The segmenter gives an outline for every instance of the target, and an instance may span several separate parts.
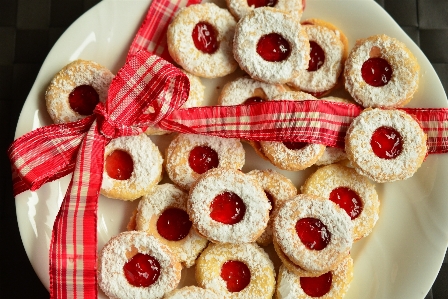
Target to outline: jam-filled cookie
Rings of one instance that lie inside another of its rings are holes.
[[[198,259],[196,266],[196,279],[199,286],[212,290],[222,295],[223,298],[272,298],[275,290],[275,272],[273,264],[264,250],[254,243],[232,244],[216,244],[210,243]]]
[[[270,202],[272,208],[270,212],[270,220],[269,220],[266,228],[262,234],[257,240],[257,243],[263,246],[269,245],[272,241],[272,215],[274,215],[279,206],[281,206],[284,202],[297,195],[297,188],[293,184],[290,179],[273,170],[253,170],[248,173],[248,175],[253,176],[255,180],[259,182],[265,193]]]
[[[289,84],[293,87],[311,94],[317,97],[321,97],[332,91],[337,85],[342,72],[347,53],[347,48],[341,40],[341,32],[330,28],[326,26],[319,25],[305,21],[303,27],[308,36],[310,44],[310,60],[307,69],[299,71],[299,75],[292,80]]]
[[[176,288],[180,280],[181,274],[181,265],[172,253],[167,246],[158,241],[155,237],[151,236],[144,232],[134,231],[127,231],[119,234],[108,241],[99,254],[98,267],[98,285],[105,294],[111,298],[130,299],[157,299],[162,298],[164,294]]]
[[[238,21],[240,19],[256,8],[263,7],[271,7],[290,13],[294,14],[297,19],[301,18],[303,11],[305,7],[305,0],[226,0],[229,11],[230,11]]]
[[[368,235],[372,230],[378,219],[380,202],[374,185],[365,177],[359,174],[352,168],[337,164],[333,164],[320,168],[309,177],[301,188],[302,193],[315,195],[326,198],[336,203],[345,210],[352,220],[354,228],[353,231],[353,239],[357,240]]]
[[[167,36],[168,49],[173,60],[189,72],[200,77],[212,78],[221,77],[231,73],[236,70],[237,65],[232,53],[232,46],[235,27],[236,23],[233,17],[228,10],[219,7],[212,3],[204,3],[189,6],[181,9],[168,27]]]
[[[185,71],[183,71],[188,78],[190,83],[190,90],[188,98],[185,103],[180,108],[186,108],[197,107],[201,106],[204,99],[205,87],[197,76],[191,74]],[[149,135],[159,135],[168,134],[172,132],[161,129],[156,125],[148,127],[145,133]],[[151,107],[150,110],[151,112]]]
[[[353,166],[359,173],[364,175],[377,182],[388,182],[406,179],[412,176],[420,166],[427,154],[426,135],[417,121],[410,115],[403,111],[398,110],[366,109],[357,117],[352,122],[347,132],[345,140],[345,148],[347,155]]]
[[[176,289],[164,296],[164,299],[220,299],[221,295],[208,289],[201,288],[196,286],[187,286],[179,289]]]
[[[67,65],[57,73],[50,83],[46,91],[45,96],[47,111],[54,122],[58,124],[61,123],[74,122],[92,114],[95,107],[99,102],[106,102],[109,86],[114,76],[111,71],[95,62],[83,60],[75,60]]]
[[[300,194],[284,203],[279,209],[274,218],[273,232],[274,240],[283,254],[293,263],[307,271],[316,272],[326,272],[334,269],[348,254],[352,246],[353,240],[352,236],[353,224],[346,212],[335,203],[327,199],[308,194]]]
[[[350,286],[353,276],[353,260],[349,255],[333,270],[325,273],[317,277],[302,277],[288,270],[284,265],[280,266],[278,277],[278,281],[276,289],[276,298],[279,299],[295,298],[302,299],[315,298],[317,297],[323,299],[342,299]]]
[[[204,236],[212,242],[231,243],[241,243],[254,242],[262,233],[266,227],[269,219],[269,211],[271,208],[269,201],[263,189],[254,178],[235,169],[221,168],[216,168],[210,170],[201,176],[190,189],[187,210],[194,227],[200,234]]]
[[[358,40],[351,51],[345,64],[344,76],[345,80],[345,87],[354,99],[358,103],[365,107],[401,107],[408,103],[412,98],[418,87],[420,68],[416,59],[407,47],[401,42],[394,38],[384,35],[377,35],[364,39]]]
[[[154,236],[169,247],[182,263],[187,267],[194,265],[196,259],[199,254],[206,246],[208,241],[191,228],[192,224],[186,211],[188,194],[172,184],[157,185],[150,193],[144,195],[141,199],[137,208],[136,223],[136,229],[146,232]]]
[[[303,142],[283,142],[261,141],[260,144],[261,151],[266,158],[274,165],[281,169],[295,171],[302,170],[313,165],[323,154],[325,150],[325,145],[319,144],[314,144]],[[304,100],[316,100],[316,98],[306,93],[298,91],[288,91],[274,97],[272,100],[295,100],[299,101]]]
[[[238,169],[242,168],[245,162],[245,151],[240,141],[236,139],[223,138],[211,136],[188,134],[179,134],[170,143],[166,151],[166,170],[169,177],[173,182],[184,190],[188,190],[194,182],[198,179],[200,175],[213,168],[222,167]]]
[[[101,189],[101,193],[106,196],[112,198],[126,200],[134,200],[149,192],[161,179],[163,159],[158,148],[147,135],[142,134],[135,136],[121,137],[114,139],[106,146],[104,156],[104,164],[103,179]]]
[[[249,74],[254,79],[269,83],[277,83],[281,84],[289,82],[298,75],[300,70],[307,68],[309,59],[310,47],[307,35],[297,19],[292,15],[274,8],[266,7],[253,10],[239,21],[236,27],[234,40],[233,51],[236,59],[241,68]]]

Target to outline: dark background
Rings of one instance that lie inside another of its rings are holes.
[[[67,27],[86,11],[100,1],[96,0],[0,0],[0,136],[1,146],[0,164],[1,174],[0,185],[1,198],[0,219],[1,239],[0,270],[0,298],[48,298],[49,294],[36,275],[26,255],[21,241],[16,218],[14,199],[12,195],[9,163],[5,153],[8,145],[12,142],[20,111],[41,66],[50,49]],[[446,90],[448,90],[448,0],[375,0],[384,7],[404,30],[420,47],[432,64],[439,76]],[[446,256],[440,274],[426,299],[448,299],[448,259]]]

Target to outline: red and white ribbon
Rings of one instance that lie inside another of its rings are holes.
[[[204,134],[253,140],[288,141],[299,141],[343,147],[345,133],[353,119],[361,113],[362,108],[357,105],[322,101],[283,101],[234,106],[207,107],[179,109],[189,95],[189,83],[187,77],[178,69],[158,56],[149,54],[146,49],[166,57],[167,53],[164,33],[176,10],[185,5],[200,2],[196,0],[154,0],[142,25],[132,44],[126,64],[112,81],[106,104],[99,103],[93,115],[73,123],[46,126],[33,131],[17,139],[9,149],[9,156],[12,164],[14,195],[27,190],[35,190],[45,183],[73,172],[70,184],[54,224],[50,252],[50,293],[52,298],[97,298],[96,260],[97,256],[97,206],[103,171],[104,147],[112,138],[140,134],[149,126],[156,124],[163,129],[184,133]],[[429,153],[448,153],[448,109],[402,109],[418,118],[428,136]],[[144,113],[150,105],[156,110],[151,114]]]

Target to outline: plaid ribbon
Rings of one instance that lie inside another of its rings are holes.
[[[284,101],[260,103],[249,105],[191,108],[187,109],[178,109],[188,97],[189,85],[187,77],[178,69],[157,56],[149,54],[146,50],[167,57],[166,42],[163,33],[178,7],[199,2],[195,0],[154,0],[142,25],[131,46],[126,64],[112,81],[106,104],[99,103],[93,115],[74,123],[47,126],[33,131],[17,139],[8,150],[11,162],[15,195],[27,190],[35,190],[45,183],[73,173],[68,189],[54,224],[50,252],[50,294],[52,298],[97,298],[96,254],[97,250],[97,206],[103,171],[104,147],[112,138],[140,134],[150,125],[157,125],[163,129],[184,133],[205,134],[223,137],[242,138],[251,140],[300,141],[343,147],[345,133],[353,119],[361,113],[362,108],[354,104],[336,103],[321,101]],[[448,152],[447,125],[448,109],[402,109],[418,118],[428,136],[429,153]],[[141,113],[151,105],[156,111],[150,114]]]

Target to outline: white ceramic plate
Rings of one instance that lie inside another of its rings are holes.
[[[395,298],[424,298],[436,277],[441,265],[448,242],[448,204],[446,182],[448,175],[448,155],[431,155],[411,179],[377,186],[381,202],[380,219],[371,235],[355,244],[351,253],[355,262],[353,282],[346,298]],[[16,138],[36,128],[51,123],[46,111],[44,101],[44,92],[53,75],[72,60],[79,58],[96,61],[115,72],[123,65],[129,45],[149,5],[150,0],[105,0],[78,19],[61,37],[50,52],[41,69],[23,108],[16,130]],[[352,47],[356,39],[383,33],[403,41],[417,57],[422,69],[420,87],[409,107],[447,107],[447,99],[439,79],[426,57],[385,11],[373,1],[337,1],[309,0],[304,16],[324,19],[338,26],[347,36]],[[36,192],[26,192],[16,197],[17,216],[22,240],[29,258],[37,274],[47,288],[49,284],[48,269],[48,250],[53,222],[69,181],[66,177],[58,181],[46,184]],[[124,229],[135,204],[101,197],[99,202],[98,223],[98,248],[102,247],[108,239]],[[245,171],[254,168],[268,168],[272,166],[258,158],[250,148],[246,147],[247,153]],[[216,87],[222,85],[228,78],[205,81],[208,102],[212,103],[218,92]],[[282,172],[291,178],[298,188],[314,168],[300,172]],[[171,138],[165,136],[155,140],[163,149]],[[184,280],[181,284],[188,284],[192,282]]]

